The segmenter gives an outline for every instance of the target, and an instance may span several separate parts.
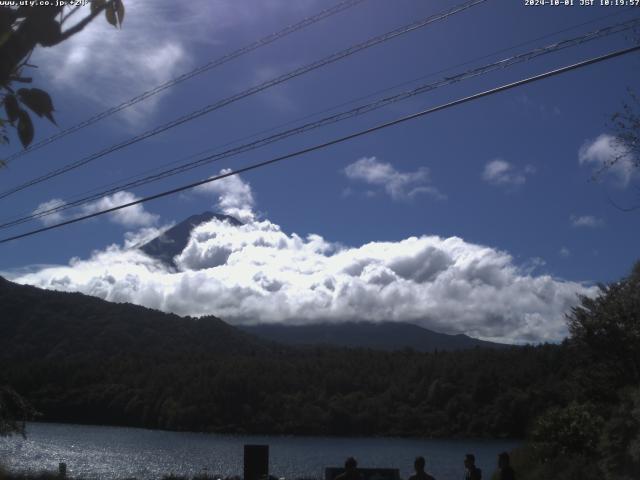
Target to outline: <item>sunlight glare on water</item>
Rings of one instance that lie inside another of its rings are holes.
[[[462,461],[465,453],[475,453],[478,465],[483,469],[483,477],[489,478],[495,469],[497,454],[518,445],[517,441],[497,440],[446,440],[379,438],[286,437],[282,436],[227,435],[158,431],[132,428],[33,423],[28,425],[27,439],[16,437],[0,439],[0,461],[13,470],[26,471],[57,470],[59,462],[66,462],[69,476],[90,479],[120,479],[134,477],[141,480],[155,479],[170,473],[189,475],[206,472],[225,476],[242,475],[243,461],[243,445],[248,444],[268,444],[270,448],[270,474],[289,479],[302,478],[323,478],[325,466],[341,466],[347,456],[356,456],[360,467],[382,467],[399,468],[401,477],[406,478],[410,475],[414,458],[420,454],[427,459],[427,470],[439,480],[460,480],[463,476]]]

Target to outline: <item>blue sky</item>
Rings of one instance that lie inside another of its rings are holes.
[[[412,303],[412,307],[392,308],[383,315],[414,321],[444,331],[463,331],[480,337],[513,341],[557,340],[564,334],[562,316],[578,293],[594,293],[589,284],[621,278],[639,257],[639,212],[621,213],[609,200],[624,206],[640,203],[638,173],[621,165],[592,182],[592,172],[612,154],[610,117],[627,98],[626,87],[639,89],[640,55],[636,53],[454,108],[242,176],[237,182],[155,201],[115,217],[103,217],[0,246],[0,270],[13,279],[46,287],[76,290],[118,301],[126,300],[183,314],[214,314],[233,321],[250,321],[261,309],[233,309],[203,300],[198,308],[174,304],[158,285],[151,287],[140,272],[138,260],[106,260],[105,252],[127,254],[125,238],[141,238],[195,213],[225,208],[260,226],[245,235],[278,227],[288,242],[315,233],[328,244],[319,250],[309,247],[322,268],[337,268],[328,258],[341,252],[361,255],[364,244],[389,245],[388,253],[370,254],[402,278],[394,263],[406,251],[414,251],[414,262],[431,265],[443,251],[457,269],[446,286],[466,281],[469,304],[446,289],[401,284],[390,302]],[[460,14],[359,53],[98,160],[87,166],[4,199],[3,220],[176,160],[287,123],[370,94],[420,78],[412,86],[639,16],[640,10],[617,7],[527,7],[518,1],[491,0]],[[48,90],[54,99],[58,124],[64,128],[328,6],[335,2],[270,0],[167,2],[129,1],[122,31],[100,19],[64,45],[35,53],[35,84]],[[136,106],[19,159],[0,172],[3,190],[242,90],[381,33],[461,3],[413,0],[371,0],[168,90]],[[619,34],[430,92],[380,110],[110,198],[86,212],[216,174],[223,168],[234,168],[276,156],[514,80],[630,45],[634,34]],[[504,299],[515,294],[500,282],[469,277],[464,258],[486,251],[506,284],[538,292],[527,306],[508,305]],[[304,305],[304,288],[290,288],[281,307],[260,320],[289,321],[301,315],[292,304]],[[350,298],[348,310],[333,304],[328,319],[375,317],[374,306]],[[179,282],[192,281],[221,265],[187,260]],[[301,282],[271,264],[269,274],[281,284]],[[36,126],[36,141],[58,131],[41,121]],[[231,251],[237,254],[248,242],[233,239]],[[164,272],[176,295],[176,272]],[[116,277],[115,288],[97,280],[107,275]],[[154,290],[151,296],[135,296],[126,290]],[[503,302],[503,308],[483,308],[483,302]],[[410,238],[426,239],[421,247],[411,246]],[[2,232],[7,235],[27,230],[24,226]],[[136,276],[135,286],[119,281]],[[496,296],[481,297],[488,287]],[[6,154],[19,148],[15,139]],[[206,258],[206,245],[197,258]],[[266,288],[258,297],[270,298]],[[308,321],[325,317],[319,312]],[[403,278],[416,284],[425,280]]]

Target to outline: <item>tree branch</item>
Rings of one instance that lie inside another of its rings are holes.
[[[629,207],[623,207],[618,204],[614,201],[613,200],[607,192],[606,194],[607,198],[610,204],[614,207],[620,211],[625,212],[631,212],[635,211],[640,210],[640,205],[637,205]]]
[[[61,34],[57,41],[50,46],[56,45],[76,34],[83,30],[93,19],[101,13],[109,6],[114,2],[111,0],[104,4],[93,11],[82,20],[72,27],[61,33]]]
[[[75,7],[68,13],[63,17],[62,17],[60,21],[60,25],[61,25],[66,21],[80,9],[80,5],[79,5]]]

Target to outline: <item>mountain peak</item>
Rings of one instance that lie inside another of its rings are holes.
[[[151,257],[159,260],[169,266],[175,267],[174,257],[182,252],[189,242],[190,236],[194,228],[203,223],[216,219],[220,221],[225,221],[234,226],[239,226],[243,224],[234,217],[227,215],[214,213],[209,211],[206,211],[200,214],[196,214],[189,217],[148,242],[138,247],[138,248]]]

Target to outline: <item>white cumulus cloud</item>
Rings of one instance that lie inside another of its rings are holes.
[[[296,21],[321,8],[316,0],[301,0],[294,2],[282,0],[192,0],[188,2],[178,2],[171,0],[134,0],[125,3],[126,13],[122,28],[118,30],[106,22],[104,16],[99,16],[80,32],[53,48],[37,48],[31,62],[36,64],[54,94],[73,90],[73,94],[102,108],[112,107],[193,69],[197,61],[195,53],[204,47],[212,54],[204,62],[214,60],[271,32],[264,29],[265,18],[278,22],[284,12],[295,15]],[[168,89],[126,110],[122,118],[135,127],[146,120],[155,112],[160,100],[175,89]],[[64,29],[71,27],[90,12],[88,4],[72,17]],[[259,32],[238,44],[236,33],[239,29],[252,30]],[[214,48],[222,45],[225,49]]]
[[[584,215],[580,216],[572,215],[570,217],[571,225],[574,227],[579,227],[596,228],[604,226],[604,220],[601,219],[592,215]]]
[[[68,219],[90,214],[116,207],[138,200],[140,198],[128,191],[120,191],[110,195],[106,196],[100,199],[77,208],[44,214],[47,210],[65,206],[67,203],[60,199],[53,199],[42,203],[31,213],[34,214],[44,213],[39,219],[45,226],[61,222]],[[128,228],[139,227],[148,227],[157,223],[159,219],[158,215],[148,212],[142,204],[136,204],[107,214],[108,218],[113,222]]]
[[[147,212],[142,204],[137,204],[110,213],[108,214],[111,221],[126,227],[150,226],[156,224],[160,216]],[[124,191],[120,191],[84,206],[82,209],[82,214],[89,214],[123,205],[137,200],[140,198],[130,192]]]
[[[94,102],[103,108],[113,106],[170,79],[187,70],[192,64],[186,43],[184,15],[173,14],[166,8],[167,3],[154,0],[138,0],[126,3],[126,13],[122,29],[118,30],[106,22],[103,16],[98,17],[82,31],[54,48],[35,50],[33,62],[37,64],[55,89],[68,91],[71,85],[75,85],[74,93]],[[141,122],[147,114],[153,111],[162,95],[157,95],[127,110],[125,118],[132,122]],[[88,6],[71,18],[79,19],[88,13]],[[174,3],[174,8],[181,8]]]
[[[211,194],[216,195],[218,209],[222,211],[224,214],[233,216],[243,222],[252,221],[255,217],[254,210],[255,202],[253,193],[250,184],[235,175],[227,177],[198,186],[194,189],[196,193]],[[219,174],[226,174],[232,171],[230,169],[222,169]]]
[[[495,159],[486,163],[482,174],[482,178],[491,185],[500,186],[518,186],[525,183],[528,175],[534,174],[536,170],[534,166],[528,165],[522,169],[517,169],[510,163],[502,159]]]
[[[422,167],[413,172],[401,172],[397,170],[389,163],[381,161],[374,157],[364,157],[346,166],[344,170],[345,175],[350,179],[363,182],[367,184],[383,188],[386,193],[394,200],[407,200],[421,194],[428,194],[439,199],[447,198],[432,185],[428,168]]]
[[[50,211],[66,205],[66,202],[59,198],[55,198],[48,201],[42,203],[38,205],[36,209],[30,214],[34,215],[38,215],[43,214],[39,218],[42,223],[46,226],[52,225],[60,222],[65,219],[63,212],[48,212]]]
[[[621,187],[626,187],[637,172],[634,166],[634,157],[632,152],[618,142],[615,136],[607,134],[602,134],[595,139],[585,142],[579,150],[578,154],[579,164],[592,167],[594,174],[606,173],[611,177],[615,179],[615,183]]]

